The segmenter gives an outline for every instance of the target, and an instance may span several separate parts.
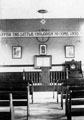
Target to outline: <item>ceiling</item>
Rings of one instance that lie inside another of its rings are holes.
[[[29,19],[46,18],[84,18],[84,0],[0,0],[0,19]],[[48,11],[48,12],[44,14],[36,12],[41,9],[44,9]]]

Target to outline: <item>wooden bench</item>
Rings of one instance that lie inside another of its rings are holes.
[[[72,118],[72,116],[84,116],[84,105],[83,107],[84,103],[84,86],[69,86],[68,88],[67,86],[67,90],[66,101],[65,107],[67,118],[67,120],[71,120]],[[81,106],[82,104],[82,108]]]
[[[0,107],[7,107],[7,105],[10,109],[9,114],[11,120],[14,120],[15,115],[14,114],[14,107],[17,106],[26,106],[27,108],[27,120],[29,115],[28,106],[29,108],[28,104],[29,106],[28,101],[29,103],[28,99],[28,95],[29,91],[28,93],[29,87],[28,86],[28,82],[24,81],[20,82],[1,82],[0,87]],[[2,116],[2,118],[0,120],[3,119],[4,116]],[[1,112],[0,114],[2,114]]]
[[[68,79],[62,80],[61,91],[61,106],[63,110],[63,99],[65,99],[66,98],[67,86],[80,86],[84,85],[84,78],[80,78],[82,79]]]
[[[74,86],[84,84],[84,80],[82,72],[81,61],[76,61],[73,59],[70,61],[65,61],[65,67],[66,75],[66,79],[65,80],[61,80],[62,85],[61,88],[61,106],[63,110],[63,98],[67,97],[66,96],[66,90],[67,86]]]

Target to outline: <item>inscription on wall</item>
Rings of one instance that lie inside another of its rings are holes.
[[[38,31],[34,32],[0,32],[0,36],[1,38],[8,37],[67,37],[74,36],[72,37],[77,36],[81,36],[81,33],[78,31]]]

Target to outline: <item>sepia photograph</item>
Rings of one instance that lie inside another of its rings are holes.
[[[75,49],[73,45],[69,45],[65,46],[65,57],[68,58],[74,58],[75,56]]]
[[[20,46],[12,46],[12,57],[13,59],[17,59],[22,57],[22,47]]]
[[[47,52],[46,48],[47,50],[46,46],[47,47],[44,43],[43,46],[41,43],[40,45],[40,55],[46,55],[46,50]]]

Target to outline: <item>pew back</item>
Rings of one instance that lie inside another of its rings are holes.
[[[9,107],[10,109],[9,113],[11,113],[10,117],[11,116],[12,116],[11,119],[12,120],[13,120],[14,112],[14,107],[17,106],[26,106],[27,108],[27,119],[28,117],[28,94],[29,90],[28,92],[29,88],[28,85],[28,81],[26,80],[25,73],[23,75],[23,72],[9,72],[5,73],[0,73],[0,107]],[[4,113],[3,116],[1,117],[4,117]]]
[[[66,111],[67,119],[70,120],[71,120],[72,116],[82,116],[83,115],[84,117],[84,106],[83,108],[84,102],[84,86],[69,86],[68,88],[67,86],[67,91],[66,104]]]

